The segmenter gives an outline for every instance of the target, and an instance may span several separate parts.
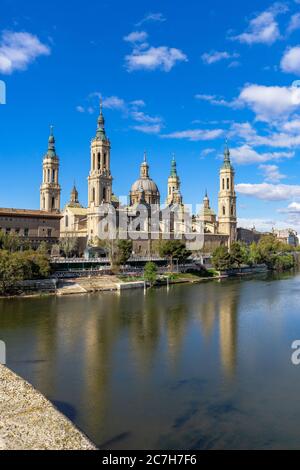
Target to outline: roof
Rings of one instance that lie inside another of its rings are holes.
[[[87,208],[80,207],[76,207],[66,206],[66,210],[67,209],[75,215],[86,215],[87,213]]]
[[[158,194],[159,192],[158,188],[156,184],[152,179],[147,177],[148,178],[140,178],[132,185],[131,190],[133,192],[139,191],[141,189],[145,191],[146,192],[150,192]]]
[[[5,208],[0,208],[0,216],[7,216],[14,217],[12,216],[21,217],[46,218],[59,219],[63,216],[60,212],[49,212],[38,210],[25,209]]]

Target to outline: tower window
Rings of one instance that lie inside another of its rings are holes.
[[[43,197],[43,209],[45,209],[45,197]]]
[[[224,191],[225,187],[225,181],[226,180],[222,179],[222,188]]]
[[[53,168],[52,173],[52,183],[55,183],[55,171]]]
[[[103,189],[103,201],[107,201],[106,200],[107,191],[105,187]]]
[[[105,152],[103,155],[103,165],[106,170],[107,162],[107,157]]]
[[[96,166],[95,157],[95,153],[93,153],[93,154],[92,169],[95,170],[95,164]]]
[[[48,169],[47,174],[47,179],[49,183],[50,181],[50,169]]]
[[[229,178],[227,178],[227,190],[231,189],[230,188],[230,185]]]
[[[95,188],[92,188],[91,197],[91,202],[95,202]]]
[[[223,207],[223,216],[227,215],[226,214],[226,209],[224,205]]]
[[[98,153],[98,170],[100,170],[101,166],[101,155],[102,154]]]
[[[52,197],[51,202],[51,208],[54,209],[55,209],[55,199],[56,198]]]
[[[65,227],[67,228],[69,226],[69,222],[68,215],[66,215],[65,218]]]
[[[235,215],[234,214],[234,208],[235,207],[231,206],[231,216]]]

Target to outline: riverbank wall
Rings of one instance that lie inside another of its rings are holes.
[[[3,365],[0,365],[0,450],[96,450],[94,444],[49,402],[46,398],[27,382]]]

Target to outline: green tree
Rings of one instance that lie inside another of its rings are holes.
[[[232,267],[231,257],[228,251],[228,248],[222,245],[222,246],[217,247],[214,251],[212,257],[212,263],[215,269],[219,270],[220,271],[224,270],[229,269]]]
[[[133,248],[133,244],[131,240],[119,240],[117,244],[118,252],[118,256],[120,264],[123,265],[128,261],[132,253]]]
[[[63,237],[65,238],[61,238],[59,244],[61,250],[66,258],[76,254],[78,249],[78,239],[75,237]]]
[[[157,279],[157,268],[156,264],[152,262],[148,262],[145,266],[144,271],[144,277],[145,281],[149,282],[150,286],[152,287],[155,283]]]
[[[243,251],[242,246],[240,242],[233,242],[230,248],[230,255],[232,264],[237,265],[240,269],[240,267],[245,261],[245,251]]]
[[[170,267],[171,273],[173,270],[173,261],[176,260],[182,262],[186,261],[191,254],[191,252],[187,250],[185,244],[180,240],[168,240],[162,241],[159,245],[159,253],[162,258],[167,258],[170,263]]]
[[[17,282],[24,279],[24,266],[20,257],[18,253],[11,253],[6,250],[0,250],[0,293],[3,294],[7,293],[15,286]]]
[[[0,249],[2,249],[11,252],[15,252],[19,250],[20,248],[20,239],[18,235],[14,233],[5,233],[2,229],[0,232]]]

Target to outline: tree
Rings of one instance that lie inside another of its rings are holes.
[[[37,250],[38,253],[45,255],[47,255],[49,251],[49,247],[47,243],[44,241],[42,241],[38,247]]]
[[[130,240],[119,240],[117,245],[118,251],[118,255],[120,264],[122,265],[126,264],[132,253],[133,245],[132,241]]]
[[[230,252],[231,262],[239,267],[245,262],[245,251],[244,253],[242,247],[241,243],[237,242],[233,242],[230,248]]]
[[[2,249],[11,252],[15,252],[19,250],[20,248],[20,239],[18,235],[14,233],[6,233],[2,230],[0,230],[0,249]]]
[[[173,270],[173,262],[175,258],[180,262],[185,262],[191,254],[191,252],[187,250],[185,244],[180,240],[168,240],[162,241],[159,245],[159,253],[162,258],[167,258],[170,262],[170,267],[171,273]]]
[[[217,247],[214,251],[212,257],[212,261],[214,268],[221,271],[223,270],[230,269],[232,266],[231,257],[228,251],[228,248],[222,245],[222,246]]]
[[[257,244],[254,242],[250,245],[249,250],[249,263],[253,265],[256,265],[261,263],[262,262],[261,255],[258,248]]]
[[[5,250],[0,250],[0,291],[2,294],[6,293],[19,281],[24,280],[24,267],[20,258],[17,253],[11,253]]]
[[[144,273],[144,277],[145,281],[149,282],[151,287],[153,286],[157,279],[157,268],[156,264],[152,262],[148,262],[145,266]]]
[[[72,255],[76,254],[76,253],[78,249],[78,239],[75,237],[64,237],[66,238],[61,238],[59,244],[61,251],[64,253],[65,257],[69,258]]]

